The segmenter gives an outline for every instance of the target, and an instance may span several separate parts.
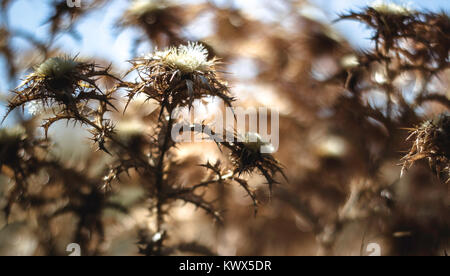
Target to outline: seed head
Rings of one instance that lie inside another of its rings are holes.
[[[204,47],[204,46],[195,42],[189,42],[188,45],[182,45],[177,48],[173,47],[167,49],[163,51],[158,51],[151,55],[151,58],[158,60],[175,69],[177,69],[184,73],[191,73],[196,71],[205,72],[209,70],[213,67],[216,62],[216,59],[208,60],[208,51]]]
[[[73,72],[76,68],[78,64],[77,62],[70,58],[53,57],[48,59],[43,63],[37,67],[34,73],[35,75],[43,77],[48,77],[59,78],[63,76],[67,75]]]
[[[242,140],[235,143],[227,146],[232,151],[231,155],[233,163],[235,167],[235,172],[240,173],[251,173],[256,169],[265,177],[272,191],[272,185],[278,183],[274,178],[277,173],[281,174],[285,177],[280,164],[273,156],[270,152],[273,152],[273,146],[263,140],[259,134],[250,132],[244,135]]]
[[[182,45],[178,47],[172,47],[161,51],[157,51],[145,57],[136,59],[130,62],[133,64],[132,70],[137,70],[142,81],[139,83],[129,85],[129,97],[130,101],[136,95],[140,93],[145,93],[149,98],[157,101],[162,104],[163,110],[172,110],[176,107],[192,106],[194,100],[196,100],[211,96],[216,96],[220,98],[229,106],[234,99],[229,96],[227,84],[220,80],[217,75],[215,68],[217,62],[216,58],[208,59],[208,51],[200,44],[194,42],[190,42],[186,45]]]

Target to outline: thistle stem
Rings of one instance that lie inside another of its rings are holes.
[[[170,147],[169,148],[169,143],[170,135],[173,125],[173,120],[170,115],[167,123],[167,127],[164,134],[164,139],[163,143],[160,147],[160,153],[157,164],[156,169],[156,198],[157,202],[156,206],[157,218],[156,224],[157,228],[157,233],[161,233],[162,229],[162,225],[164,220],[162,207],[163,207],[165,199],[162,193],[163,192],[164,176],[164,166],[165,156]],[[163,235],[162,238],[157,241],[156,246],[156,255],[161,255],[162,246],[163,240]],[[169,110],[169,114],[172,114]]]

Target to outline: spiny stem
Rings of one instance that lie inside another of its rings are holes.
[[[162,225],[164,220],[162,208],[165,200],[162,194],[163,189],[164,175],[164,164],[165,156],[169,148],[169,143],[170,135],[172,128],[173,124],[173,120],[170,115],[169,118],[167,123],[167,127],[165,131],[163,144],[160,148],[160,153],[157,164],[156,169],[156,198],[157,202],[156,206],[157,218],[157,233],[160,233],[162,230]],[[156,255],[161,255],[161,253],[163,238],[162,238],[157,241]],[[171,115],[171,111],[167,111],[170,113]]]

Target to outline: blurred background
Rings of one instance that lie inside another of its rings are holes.
[[[415,104],[422,87],[449,98],[448,80],[450,76],[447,70],[424,82],[423,76],[416,72],[405,73],[392,80],[399,91],[399,99],[390,101],[386,96],[383,76],[376,67],[362,72],[365,83],[373,84],[358,101],[354,101],[345,85],[348,73],[359,65],[360,57],[374,49],[373,30],[354,20],[335,21],[340,15],[353,11],[360,11],[373,2],[364,0],[271,0],[221,1],[182,0],[150,5],[124,0],[96,1],[81,0],[81,8],[68,8],[63,1],[2,0],[0,18],[0,114],[4,115],[10,92],[31,69],[51,56],[66,55],[88,59],[105,66],[112,64],[113,72],[122,77],[130,67],[128,60],[168,46],[198,40],[207,47],[211,55],[222,59],[222,78],[227,81],[239,107],[278,107],[280,111],[280,149],[274,156],[283,164],[287,180],[276,186],[271,201],[263,177],[249,176],[249,183],[258,190],[261,205],[257,216],[253,216],[252,203],[238,187],[219,188],[210,196],[216,198],[220,209],[225,210],[223,226],[216,224],[204,213],[188,205],[174,206],[170,213],[166,228],[175,249],[169,254],[268,255],[368,255],[367,245],[374,242],[380,245],[382,255],[444,255],[450,248],[450,201],[448,185],[439,181],[426,162],[414,166],[400,179],[401,159],[412,145],[406,140],[409,128],[449,109],[440,103]],[[67,255],[66,246],[73,241],[78,218],[70,213],[48,220],[53,205],[13,209],[9,218],[0,213],[0,255]],[[91,249],[91,254],[118,255],[138,255],[138,234],[151,223],[152,217],[148,213],[142,179],[138,177],[125,178],[114,188],[114,195],[108,200],[126,208],[126,212],[107,209],[100,214],[104,235]],[[110,160],[107,154],[93,152],[93,148],[88,141],[89,133],[80,127],[59,123],[50,129],[51,147],[50,153],[72,170],[93,179],[100,178]],[[221,159],[220,154],[213,143],[181,145],[176,157],[186,163],[182,179],[186,182],[203,177],[196,165],[199,160]],[[142,102],[131,105],[126,114],[113,114],[113,118],[125,128],[131,123],[145,129],[149,107]],[[1,129],[10,129],[22,125],[35,129],[36,135],[42,135],[38,120],[25,111],[11,114],[2,125]],[[393,2],[421,12],[448,12],[450,5],[448,0]],[[40,171],[33,177],[35,194],[43,193],[47,184],[53,181],[64,185],[69,180],[55,175],[63,172]],[[0,180],[0,208],[6,204],[8,192],[14,184],[3,168]],[[81,176],[73,176],[71,182],[85,181]],[[58,206],[63,206],[65,199],[61,196]],[[153,15],[142,20],[142,14]]]

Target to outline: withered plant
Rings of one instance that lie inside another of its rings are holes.
[[[258,7],[247,8],[246,1],[194,1],[130,0],[110,27],[118,32],[133,28],[130,63],[108,65],[110,61],[83,59],[84,49],[74,49],[81,57],[64,57],[65,50],[57,47],[58,37],[67,33],[80,40],[85,34],[77,32],[77,24],[115,1],[85,1],[83,7],[71,9],[62,0],[51,3],[51,14],[45,17],[49,28],[48,41],[42,41],[33,34],[9,25],[9,10],[16,1],[0,1],[0,59],[5,60],[11,84],[33,63],[39,63],[13,92],[7,104],[8,121],[16,122],[18,127],[5,127],[0,132],[0,206],[6,216],[0,216],[0,255],[12,252],[1,240],[23,240],[25,255],[67,255],[66,245],[75,242],[81,245],[83,255],[141,254],[146,255],[369,255],[368,244],[379,243],[382,255],[446,255],[450,248],[448,138],[450,22],[448,13],[423,10],[379,0],[359,9],[351,5],[332,22],[327,22],[317,6],[302,0],[251,1]],[[269,145],[256,133],[241,133],[233,129],[217,129],[208,119],[192,122],[172,115],[175,111],[190,112],[201,106],[207,110],[218,101],[226,107],[277,107],[280,111],[279,150],[272,154]],[[368,27],[370,44],[359,50],[339,32],[336,25],[342,21],[355,21]],[[172,129],[182,126],[180,133],[216,142],[187,143],[172,139]],[[70,149],[82,156],[69,158],[60,153],[61,149]],[[17,38],[29,42],[27,49],[13,45]],[[92,139],[91,144],[73,137],[74,132]],[[147,46],[155,50],[146,56],[136,55]],[[58,121],[76,124],[76,130],[61,126]]]
[[[177,121],[172,117],[172,113],[175,109],[184,107],[191,108],[194,101],[209,97],[217,97],[230,107],[233,100],[224,82],[218,78],[216,69],[217,59],[208,59],[208,54],[206,50],[201,44],[190,43],[175,48],[169,48],[162,51],[158,51],[145,58],[137,59],[131,62],[139,77],[138,83],[125,83],[128,93],[128,105],[138,93],[145,95],[147,99],[157,101],[160,110],[157,122],[157,128],[151,141],[149,156],[151,165],[145,173],[152,179],[149,187],[152,191],[150,195],[155,199],[150,209],[156,213],[156,228],[152,239],[146,243],[141,241],[143,253],[160,255],[163,249],[162,245],[167,236],[163,227],[165,214],[172,203],[179,200],[192,204],[205,211],[218,221],[222,221],[221,214],[215,208],[213,204],[197,194],[197,192],[215,185],[221,185],[235,183],[241,186],[252,200],[256,209],[257,206],[256,195],[245,179],[239,176],[244,169],[247,173],[253,173],[257,168],[262,173],[271,187],[274,182],[275,172],[281,172],[281,168],[278,162],[272,157],[256,153],[256,148],[250,141],[246,143],[235,142],[237,138],[230,142],[226,142],[223,138],[217,142],[219,147],[223,146],[231,151],[232,163],[238,168],[233,170],[225,167],[219,162],[213,163],[208,162],[202,166],[209,171],[206,180],[185,188],[181,187],[177,181],[177,163],[171,159],[172,150],[177,146],[170,136],[172,128]],[[201,131],[209,126],[192,127],[191,131]],[[211,130],[212,138],[218,139]],[[126,171],[131,167],[126,167],[122,171]]]
[[[256,210],[258,202],[254,190],[240,174],[252,174],[256,169],[264,176],[271,188],[275,182],[275,173],[282,173],[281,166],[270,154],[261,154],[258,148],[264,144],[260,138],[250,142],[248,138],[242,142],[220,141],[218,145],[230,151],[231,164],[236,168],[228,168],[219,161],[200,165],[207,171],[203,181],[183,186],[178,181],[180,167],[186,166],[175,159],[176,143],[171,136],[172,129],[177,120],[171,116],[175,108],[191,108],[194,101],[209,97],[221,98],[226,105],[231,107],[233,100],[226,85],[217,75],[215,58],[209,60],[207,50],[201,44],[191,43],[155,52],[147,58],[139,58],[131,61],[132,71],[136,71],[139,77],[136,82],[124,82],[109,73],[109,68],[101,68],[93,63],[79,61],[75,58],[59,57],[50,58],[40,65],[13,91],[16,95],[9,102],[7,115],[16,108],[23,108],[36,115],[46,114],[42,124],[46,137],[50,127],[61,119],[87,127],[99,149],[111,156],[110,168],[104,177],[91,179],[78,172],[65,168],[55,160],[43,157],[37,158],[33,170],[26,169],[30,162],[20,159],[9,165],[13,170],[16,181],[15,192],[11,193],[8,208],[17,200],[17,196],[29,193],[24,178],[40,172],[41,166],[49,170],[59,169],[71,175],[72,180],[81,182],[78,187],[66,182],[62,184],[68,202],[40,219],[51,219],[69,212],[76,214],[79,221],[74,241],[82,245],[88,254],[98,254],[105,235],[101,215],[105,208],[115,208],[126,213],[126,208],[108,201],[111,191],[118,188],[125,174],[141,179],[150,214],[154,217],[154,228],[143,229],[142,235],[151,233],[151,239],[141,236],[140,252],[149,255],[162,255],[172,251],[176,244],[166,244],[170,234],[165,225],[168,213],[175,202],[180,201],[203,210],[218,222],[222,220],[221,212],[206,196],[209,187],[234,183],[242,187],[251,199]],[[146,102],[155,101],[159,114],[149,125],[154,130],[147,132],[127,127],[122,123],[116,132],[114,122],[107,114],[115,110],[113,95],[123,88],[128,92],[128,99],[123,112],[140,94],[146,96]],[[3,149],[15,156],[17,151],[30,143],[18,136],[4,136]],[[97,84],[99,78],[112,78],[117,82],[114,88],[104,92]],[[43,200],[42,205],[48,204]]]

